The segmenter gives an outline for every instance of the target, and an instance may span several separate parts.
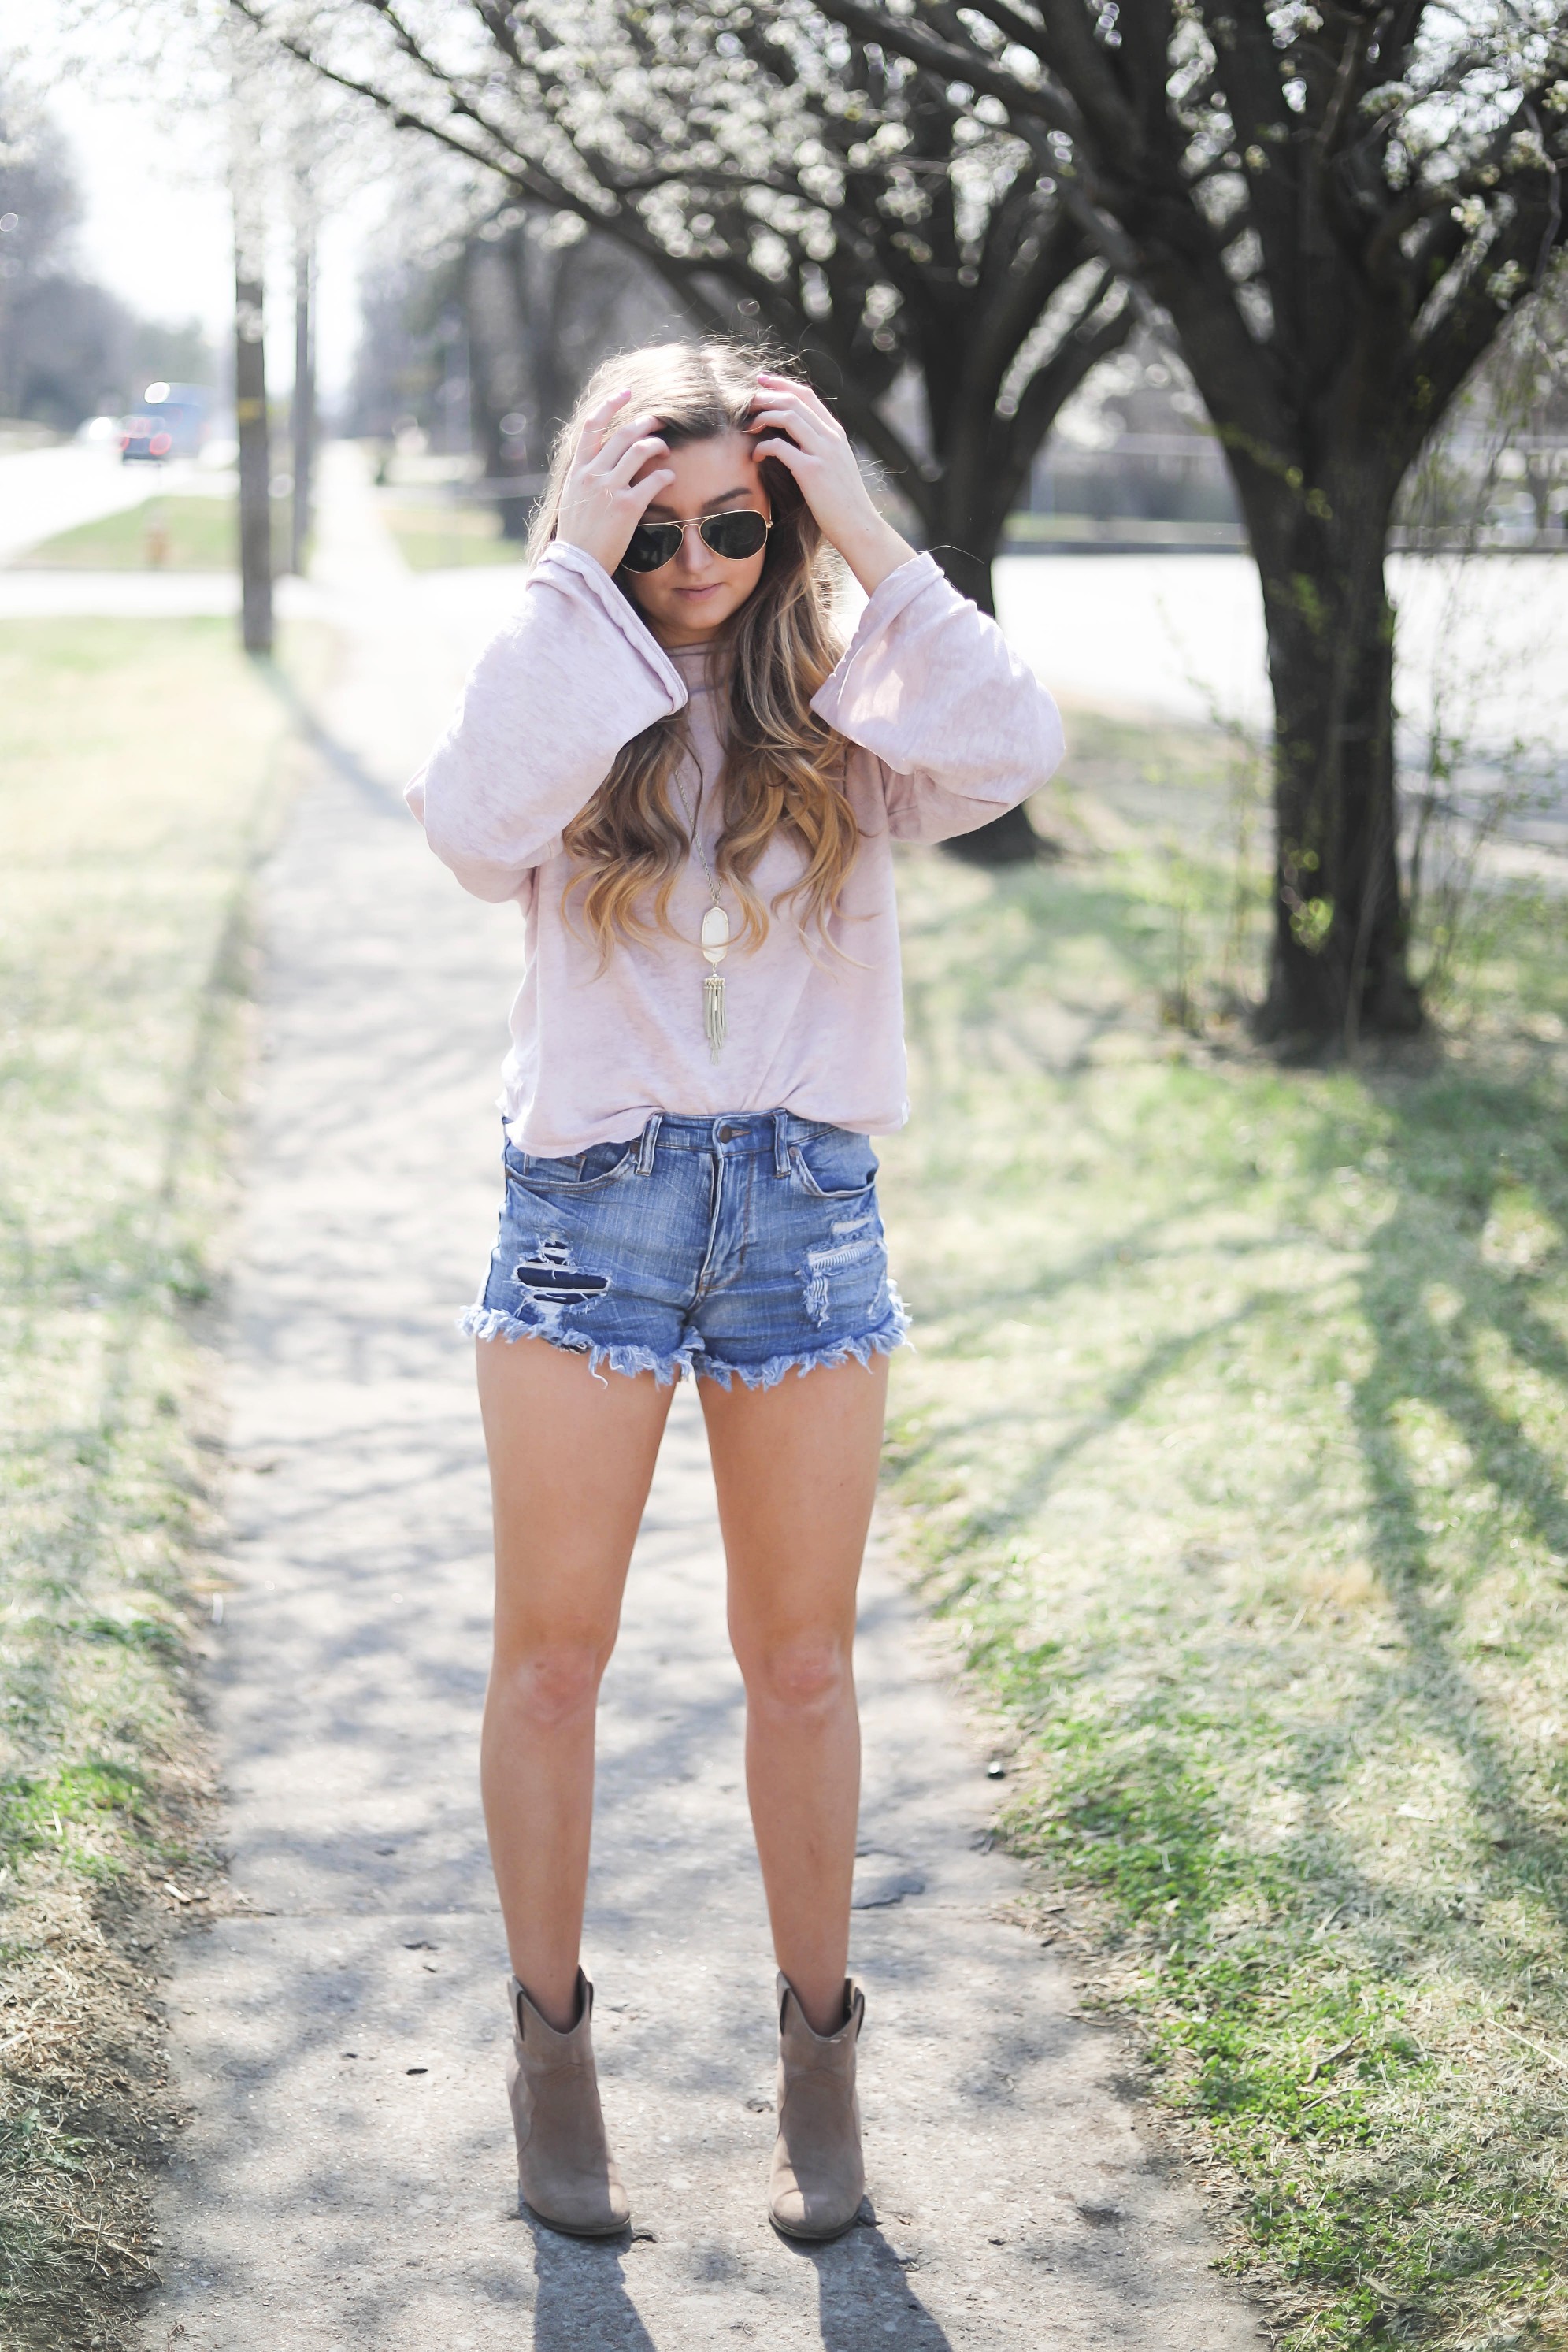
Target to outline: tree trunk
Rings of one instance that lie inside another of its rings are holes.
[[[1270,669],[1275,704],[1276,888],[1268,992],[1258,1021],[1260,1034],[1278,1043],[1317,1046],[1336,1039],[1351,1050],[1364,1033],[1408,1034],[1422,1023],[1420,999],[1406,972],[1407,929],[1399,870],[1393,699],[1394,614],[1385,592],[1383,564],[1395,484],[1354,479],[1347,466],[1325,496],[1281,495],[1281,482],[1253,483],[1247,503],[1262,581]]]
[[[966,534],[966,544],[934,544],[930,551],[953,586],[986,614],[994,616],[995,609],[992,565],[1000,531],[977,534],[972,530]],[[981,537],[981,544],[977,548],[977,538]]]
[[[532,420],[525,392],[527,322],[516,317],[514,277],[507,257],[497,244],[471,237],[465,253],[463,295],[470,362],[470,429],[482,455],[486,497],[494,502],[503,539],[518,541],[526,539],[534,499],[525,486],[512,498],[500,488],[509,476],[528,470],[514,456],[515,436],[503,432],[503,423],[520,409]]]
[[[235,404],[238,445],[240,562],[242,592],[242,642],[247,653],[271,654],[273,643],[270,453],[264,343],[264,288],[259,269],[242,252],[236,262]]]
[[[991,567],[1001,536],[1001,520],[972,522],[953,539],[933,545],[930,551],[953,586],[989,616],[995,613]],[[1042,855],[1042,843],[1020,804],[972,832],[946,840],[941,845],[952,857],[989,868],[1033,862]]]
[[[315,262],[313,227],[308,215],[298,225],[295,250],[295,343],[294,379],[290,417],[293,486],[291,505],[289,571],[297,576],[303,576],[312,521],[312,487],[316,431],[314,283]]]

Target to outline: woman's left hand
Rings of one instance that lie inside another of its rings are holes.
[[[763,436],[753,445],[756,458],[773,457],[792,474],[825,537],[836,548],[868,594],[916,552],[873,505],[846,433],[812,389],[795,380],[768,372],[758,372],[758,393],[748,421],[748,431]]]

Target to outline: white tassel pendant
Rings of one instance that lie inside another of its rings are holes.
[[[727,952],[731,935],[727,913],[716,903],[704,914],[701,928],[702,952],[712,968],[704,983],[705,1029],[712,1062],[719,1059],[727,1036],[725,979],[716,968]]]
[[[704,983],[705,1005],[705,1027],[709,1047],[710,1060],[716,1062],[720,1057],[727,1035],[727,1021],[725,1004],[725,979],[717,971],[708,973]]]

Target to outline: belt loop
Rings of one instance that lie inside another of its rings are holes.
[[[639,1175],[647,1175],[653,1171],[656,1140],[662,1122],[663,1113],[655,1112],[651,1115],[640,1139],[636,1166]]]
[[[775,1173],[779,1179],[788,1176],[789,1169],[786,1137],[789,1115],[785,1110],[776,1110],[773,1115]]]

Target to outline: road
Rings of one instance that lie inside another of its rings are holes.
[[[1256,572],[1249,557],[1225,554],[1008,556],[996,568],[998,611],[1012,640],[1055,691],[1069,700],[1197,722],[1214,719],[1266,727],[1270,714],[1262,609]],[[1440,708],[1451,730],[1481,746],[1506,746],[1519,737],[1556,747],[1568,731],[1568,557],[1497,553],[1458,566],[1452,559],[1394,557],[1388,576],[1400,617],[1398,695],[1406,758],[1418,760],[1420,740]],[[100,450],[72,446],[0,458],[0,565],[43,538],[148,495],[148,480]],[[234,575],[29,572],[24,565],[0,573],[0,618],[92,614],[168,615],[238,610]],[[409,590],[425,607],[430,624],[465,663],[516,602],[521,572],[508,565],[421,574]],[[279,583],[279,610],[286,615],[324,613],[330,597],[318,565],[312,581]],[[212,478],[191,467],[166,469],[166,488],[212,488]]]
[[[0,563],[7,563],[44,540],[99,518],[137,505],[158,489],[181,490],[202,486],[204,480],[195,466],[122,465],[117,449],[72,442],[61,446],[0,456]]]

